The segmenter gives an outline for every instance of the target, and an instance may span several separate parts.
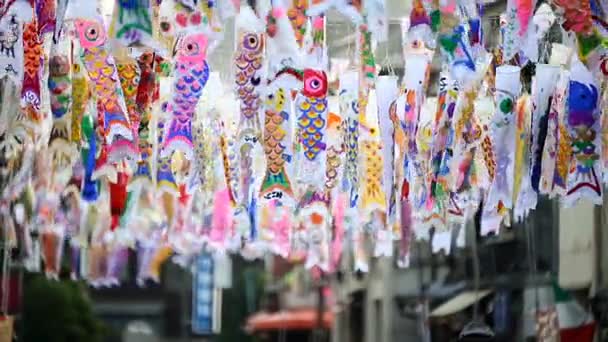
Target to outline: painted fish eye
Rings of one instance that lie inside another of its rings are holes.
[[[257,36],[254,34],[246,34],[243,41],[243,45],[245,48],[253,50],[258,49],[259,45],[259,41]]]
[[[86,39],[90,41],[94,41],[98,39],[99,37],[99,27],[98,27],[95,25],[92,26],[86,29],[85,34]]]
[[[160,23],[160,27],[163,32],[167,32],[170,31],[171,27],[171,24],[168,22],[164,21]]]
[[[199,44],[195,42],[187,42],[184,47],[185,49],[185,54],[190,55],[195,55],[199,53]]]

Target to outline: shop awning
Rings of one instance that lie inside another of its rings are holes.
[[[314,309],[301,309],[297,310],[282,311],[271,313],[263,312],[259,312],[249,317],[246,325],[246,329],[250,334],[258,331],[279,330],[311,330],[317,327],[317,311]],[[325,311],[323,317],[323,327],[327,329],[331,328],[334,318],[332,311]]]
[[[492,290],[482,290],[478,291],[467,291],[460,294],[450,299],[441,305],[431,312],[430,317],[441,317],[451,315],[461,311],[469,307],[474,304],[477,300],[481,300],[492,292]]]

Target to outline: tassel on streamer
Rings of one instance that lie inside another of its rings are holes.
[[[408,198],[409,196],[409,186],[406,180],[401,190],[400,211],[400,228],[401,232],[399,247],[399,252],[398,267],[405,268],[410,266],[410,246],[413,229],[412,207]]]
[[[109,184],[111,213],[112,217],[111,230],[114,231],[120,224],[120,218],[125,211],[127,200],[127,186],[129,178],[125,172],[118,172],[117,177],[117,182]]]
[[[232,208],[229,191],[225,189],[216,192],[214,196],[213,211],[212,215],[211,230],[209,237],[210,246],[216,250],[221,251],[225,249],[225,244],[230,227],[232,227]]]
[[[344,246],[344,237],[346,233],[345,226],[345,219],[346,209],[348,198],[343,194],[339,194],[334,202],[333,211],[333,226],[334,230],[331,243],[330,256],[331,259],[330,268],[331,272],[338,270]]]

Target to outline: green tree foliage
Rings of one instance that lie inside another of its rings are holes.
[[[59,281],[47,280],[43,275],[27,275],[25,284],[24,295],[23,321],[21,327],[22,342],[101,342],[103,337],[102,323],[94,317],[90,303],[83,285],[72,281]]]

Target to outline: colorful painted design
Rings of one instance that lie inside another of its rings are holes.
[[[364,169],[362,199],[362,205],[364,210],[370,214],[374,211],[379,210],[385,212],[386,208],[385,194],[383,189],[382,180],[382,169],[383,165],[382,148],[380,141],[378,139],[378,130],[373,128],[371,132],[367,132],[363,136],[361,150],[364,160]]]
[[[485,205],[489,207],[497,207],[500,201],[507,208],[512,208],[513,204],[513,189],[514,173],[516,130],[515,105],[519,94],[520,84],[519,76],[520,72],[518,67],[502,66],[497,71],[495,100],[496,106],[496,111],[492,119],[491,127],[492,143],[496,163],[496,167]]]
[[[263,145],[266,156],[266,173],[260,189],[260,197],[268,199],[281,199],[285,196],[293,196],[292,186],[286,170],[286,164],[292,160],[292,157],[288,150],[292,143],[290,137],[289,132],[291,128],[289,109],[289,94],[282,88],[278,88],[274,91],[272,91],[267,95],[264,103],[265,107],[264,134]]]
[[[67,55],[59,54],[54,54],[50,56],[49,69],[48,86],[50,94],[50,105],[54,120],[69,120],[69,113],[71,108],[72,96],[71,64]],[[67,122],[66,125],[66,132],[65,136],[67,137]]]
[[[541,171],[539,185],[539,193],[548,195],[552,197],[556,195],[554,191],[554,179],[556,173],[562,174],[564,172],[557,172],[558,156],[561,161],[560,165],[564,165],[567,171],[569,162],[564,163],[565,160],[569,160],[569,152],[568,154],[569,145],[564,144],[566,136],[562,140],[561,149],[560,146],[560,117],[564,117],[566,109],[566,96],[569,80],[569,74],[563,71],[560,75],[552,96],[547,122],[547,133],[542,158]],[[564,166],[559,167],[564,169]]]
[[[150,44],[152,41],[152,27],[151,12],[152,8],[150,0],[116,0],[115,11],[110,29],[110,35],[123,45],[128,46],[136,44]]]
[[[92,82],[97,100],[97,106],[101,119],[102,126],[100,128],[108,145],[107,158],[110,163],[116,163],[122,160],[129,160],[134,161],[137,153],[137,147],[134,143],[133,133],[127,116],[121,87],[114,58],[106,47],[106,35],[102,24],[98,21],[79,19],[75,21],[80,44],[83,49],[82,58],[85,67]]]
[[[37,30],[38,34],[43,35],[50,32],[54,32],[55,28],[56,20],[56,0],[39,0],[35,2],[35,8],[38,25],[37,26]]]
[[[130,63],[119,63],[117,66],[117,71],[119,76],[122,89],[124,94],[126,107],[128,112],[130,125],[134,135],[137,136],[140,122],[140,115],[136,101],[138,85],[140,80],[140,71],[138,65],[134,62]]]
[[[87,78],[81,65],[78,61],[74,61],[72,65],[72,92],[71,96],[72,104],[71,129],[71,141],[79,144],[81,141],[81,124],[91,93]]]
[[[326,167],[325,188],[328,193],[331,193],[338,185],[343,172],[344,165],[343,160],[344,149],[343,136],[344,131],[342,118],[338,115],[330,112],[328,116],[327,131],[327,152]]]
[[[50,144],[50,149],[52,152],[55,166],[57,171],[68,169],[76,159],[72,156],[78,154],[74,144],[70,142],[71,115],[70,114],[72,98],[71,64],[68,57],[68,53],[69,49],[61,51],[61,47],[54,45],[51,52],[51,57],[49,63],[49,68],[48,85],[51,111],[53,115],[53,126],[51,131]]]
[[[99,196],[98,183],[93,178],[93,174],[95,170],[96,162],[97,144],[94,123],[94,119],[88,115],[82,118],[81,128],[82,136],[84,142],[81,148],[81,157],[84,168],[84,177],[82,189],[82,198],[88,202],[95,202]]]
[[[431,196],[440,203],[444,201],[449,195],[450,160],[453,156],[454,136],[453,118],[458,94],[458,87],[455,81],[446,72],[440,76],[440,80],[437,109],[434,126],[431,167],[432,172],[431,189]]]
[[[177,195],[179,191],[178,186],[173,173],[171,166],[171,156],[163,156],[159,153],[157,157],[156,184],[160,192],[165,192],[173,195]],[[166,125],[164,120],[159,120],[157,125],[158,135],[158,146],[162,146],[164,143],[166,129]]]
[[[395,151],[394,128],[391,119],[391,106],[397,97],[398,93],[397,76],[380,76],[376,84],[376,91],[379,128],[382,143],[383,161],[383,183],[386,200],[388,219],[388,225],[392,226],[396,220],[395,193],[395,177]]]
[[[565,30],[572,31],[578,33],[585,34],[590,33],[593,27],[590,0],[564,1],[566,0],[553,0],[555,4],[563,9],[565,20],[562,24]]]
[[[306,14],[306,10],[308,6],[308,0],[292,0],[291,6],[287,12],[288,17],[292,25],[295,35],[296,40],[299,46],[302,47],[304,40],[304,36],[306,32],[306,25],[308,21]]]
[[[37,112],[40,108],[41,99],[40,94],[41,74],[40,70],[42,65],[42,41],[39,39],[37,21],[33,20],[25,25],[23,33],[24,73],[24,77],[21,91],[22,101],[26,106],[30,106]]]

